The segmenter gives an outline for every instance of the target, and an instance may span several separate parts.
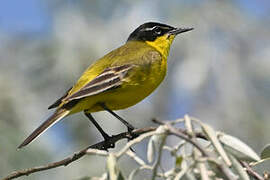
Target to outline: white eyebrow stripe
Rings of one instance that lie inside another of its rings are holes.
[[[149,28],[142,29],[145,31],[151,31],[158,26],[153,26],[155,27]]]

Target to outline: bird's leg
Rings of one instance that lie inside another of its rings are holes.
[[[130,135],[130,138],[129,136],[128,141],[133,139],[139,136],[132,133],[132,132],[135,128],[125,120],[119,116],[114,112],[110,109],[103,103],[104,104],[100,104],[102,108],[111,114],[123,123],[127,128]],[[135,151],[130,147],[130,149],[133,153]]]
[[[135,128],[125,120],[119,116],[114,112],[108,108],[105,104],[101,104],[101,107],[105,110],[111,114],[119,120],[128,128],[128,132],[132,132]]]
[[[88,118],[94,125],[98,130],[106,141],[107,140],[111,137],[100,127],[100,126],[96,121],[91,114],[86,112],[85,110],[84,113]]]

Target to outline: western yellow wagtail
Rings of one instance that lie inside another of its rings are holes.
[[[176,35],[185,32],[192,30],[194,28],[177,28],[164,24],[153,22],[149,22],[139,26],[136,30],[131,33],[126,43],[122,46],[112,51],[92,64],[82,75],[74,86],[67,91],[64,95],[48,108],[56,108],[55,112],[31,134],[23,142],[18,148],[24,147],[35,139],[51,126],[65,117],[72,114],[83,111],[86,116],[90,119],[103,136],[105,140],[109,138],[108,134],[104,132],[92,116],[91,113],[104,110],[109,112],[127,126],[128,130],[131,131],[135,128],[126,121],[113,112],[113,110],[123,109],[134,105],[142,100],[155,90],[163,80],[166,74],[167,66],[167,58],[169,54],[170,46]]]

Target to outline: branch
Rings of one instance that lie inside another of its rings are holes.
[[[91,154],[106,155],[106,152],[100,150],[107,150],[112,147],[114,147],[114,144],[118,141],[122,139],[130,139],[132,138],[151,131],[153,131],[157,128],[151,127],[148,128],[146,128],[136,129],[131,132],[126,132],[111,136],[109,139],[100,142],[93,145],[87,147],[81,150],[62,160],[55,162],[47,164],[47,165],[30,168],[12,172],[11,174],[3,178],[2,180],[9,180],[23,176],[27,176],[33,173],[50,169],[62,166],[66,166],[71,163],[81,158],[87,154]]]
[[[166,122],[155,119],[152,119],[153,122],[160,125],[166,125],[164,124],[174,125],[177,121]],[[195,137],[206,140],[208,140],[204,133],[200,132],[196,132],[196,130],[194,133]],[[187,131],[186,129],[180,128],[176,128],[184,134],[188,136],[190,135]],[[181,121],[179,122],[183,122],[185,120],[180,119]]]
[[[264,177],[263,177],[253,170],[247,162],[241,161],[241,163],[243,166],[244,167],[245,167],[247,172],[250,176],[254,177],[254,179],[260,180],[264,180]]]
[[[181,138],[195,146],[204,156],[208,156],[208,153],[202,148],[204,147],[200,147],[202,146],[196,142],[193,141],[193,139],[189,138],[187,134],[188,134],[186,130],[184,131],[182,131],[182,130],[178,128],[174,128],[170,123],[167,123],[154,119],[153,122],[160,124],[166,125],[168,129],[169,133]],[[195,136],[197,136],[196,133]],[[206,138],[205,135],[204,138]]]
[[[184,131],[178,128],[174,128],[170,123],[163,122],[155,119],[153,119],[153,123],[154,122],[158,124],[166,125],[168,129],[168,133],[171,134],[172,134],[185,140],[190,143],[195,147],[201,152],[203,156],[210,158],[213,158],[212,155],[207,152],[201,145],[196,142],[191,138],[189,138],[189,134],[185,129]],[[232,180],[236,180],[236,177],[229,171],[228,170],[225,165],[221,162],[216,162],[216,164],[218,167],[223,173],[226,177],[228,179]],[[207,139],[205,135],[201,134],[203,138],[203,139]],[[195,132],[195,137],[197,137],[197,135]]]
[[[45,165],[16,171],[13,172],[1,180],[10,180],[19,177],[23,176],[27,176],[33,173],[50,169],[56,168],[62,166],[66,166],[88,154],[91,154],[103,156],[108,156],[109,152],[105,152],[110,148],[115,147],[115,143],[122,139],[126,139],[130,140],[118,153],[114,153],[116,158],[120,158],[124,154],[130,155],[128,150],[134,145],[140,142],[144,139],[154,135],[160,134],[161,133],[156,131],[157,127],[150,127],[146,128],[136,129],[131,132],[125,132],[114,135],[105,140],[95,144],[87,147],[81,150],[62,160]],[[165,129],[165,134],[169,135],[173,135],[179,137],[187,142],[191,144],[200,151],[201,155],[205,157],[210,161],[214,162],[227,179],[235,180],[235,176],[224,163],[223,161],[216,160],[215,157],[199,144],[195,139],[195,137],[207,140],[206,135],[200,132],[196,132],[192,130],[192,137],[191,135],[190,128],[192,128],[190,123],[188,130],[180,128],[173,127],[173,123],[174,124],[178,122],[164,122],[157,120],[152,120],[156,123],[162,125]],[[247,165],[243,164],[246,168],[248,173],[254,177],[259,180],[263,180],[261,176],[257,174],[256,175],[247,163]],[[142,168],[147,169],[152,168],[139,159],[135,159],[139,163],[145,164]]]

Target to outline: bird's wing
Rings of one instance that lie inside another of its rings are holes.
[[[47,108],[50,109],[58,107],[59,107],[59,105],[63,103],[63,100],[68,103],[74,100],[77,100],[86,97],[98,94],[106,91],[112,89],[116,88],[121,85],[123,81],[122,80],[130,69],[136,65],[125,64],[127,65],[117,66],[111,67],[104,70],[101,74],[96,77],[75,93],[69,95],[71,88],[60,98]]]
[[[81,77],[75,85],[66,93],[59,99],[48,108],[53,108],[60,107],[65,104],[73,100],[97,94],[105,91],[111,88],[114,88],[120,85],[123,82],[121,81],[128,71],[136,65],[130,65],[133,64],[135,59],[141,59],[140,57],[148,56],[143,59],[148,60],[152,60],[153,54],[153,49],[147,46],[141,46],[141,44],[134,44],[127,46],[123,46],[113,51],[97,61],[88,68]],[[136,64],[139,64],[145,61],[136,61]],[[110,67],[109,68],[103,69],[104,66]],[[123,63],[125,65],[119,65]]]
[[[95,95],[118,87],[124,82],[123,79],[125,77],[129,70],[130,70],[136,65],[126,64],[124,65],[112,67],[106,69],[99,75],[79,90],[71,95],[63,99],[67,102],[68,102]]]

